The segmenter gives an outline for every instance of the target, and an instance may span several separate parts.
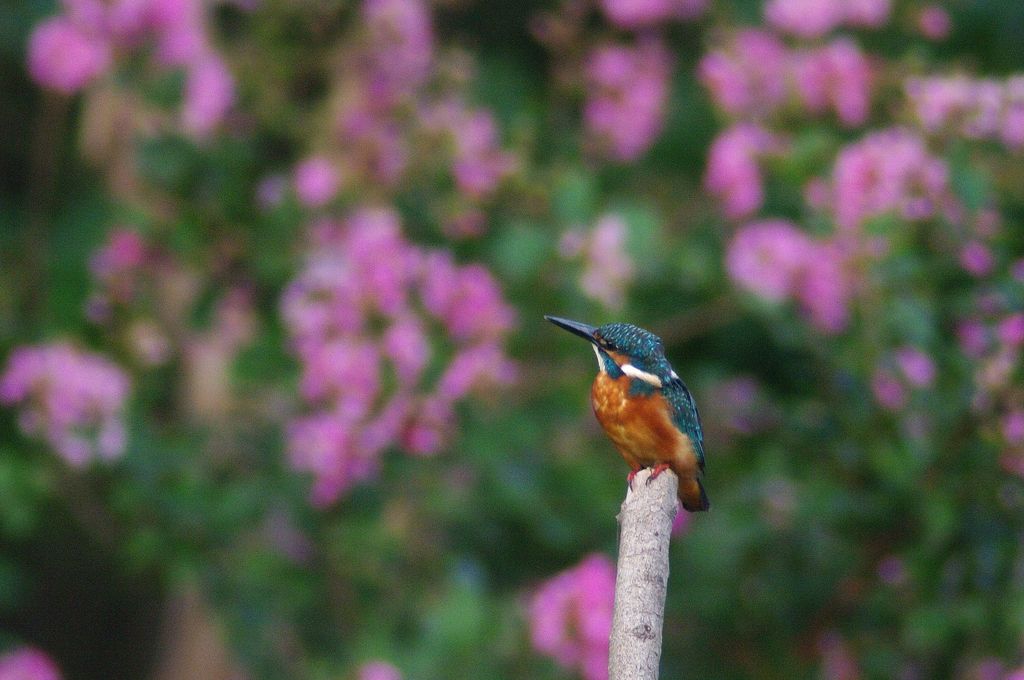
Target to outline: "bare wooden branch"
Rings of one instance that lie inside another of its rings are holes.
[[[662,646],[662,634],[669,568],[668,555],[671,529],[677,510],[678,478],[668,469],[652,480],[649,470],[641,470],[635,477],[623,503],[618,518],[620,526],[619,548],[609,660],[609,680],[657,680]]]

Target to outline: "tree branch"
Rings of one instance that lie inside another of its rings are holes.
[[[662,633],[669,567],[668,553],[671,529],[677,510],[678,479],[670,469],[649,481],[651,470],[645,468],[636,475],[619,513],[620,535],[613,618],[609,655],[609,680],[657,680],[662,643]]]

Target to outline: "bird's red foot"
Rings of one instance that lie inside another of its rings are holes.
[[[638,469],[633,469],[628,473],[627,478],[627,484],[630,490],[632,490],[632,484],[634,479],[638,472],[639,472],[640,468],[636,468]]]
[[[646,484],[650,484],[650,482],[666,470],[670,468],[670,465],[666,463],[658,463],[652,470],[650,475],[646,481]]]

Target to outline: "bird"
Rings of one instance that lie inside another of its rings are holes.
[[[626,481],[631,485],[634,477],[643,468],[653,468],[647,483],[666,469],[671,469],[679,479],[678,495],[683,508],[690,512],[707,511],[710,506],[703,482],[705,459],[701,421],[693,396],[665,357],[663,342],[658,336],[633,324],[617,322],[598,327],[546,314],[546,320],[590,342],[597,358],[598,372],[591,389],[591,404],[596,417],[604,431],[631,469]]]

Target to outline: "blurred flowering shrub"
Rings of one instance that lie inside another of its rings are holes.
[[[23,647],[6,653],[0,657],[0,680],[60,680],[62,676],[59,670],[48,656],[40,650],[28,647]]]
[[[281,310],[302,367],[300,394],[317,410],[289,424],[289,453],[295,467],[314,472],[313,502],[324,505],[333,501],[352,484],[375,473],[380,452],[395,445],[415,454],[435,454],[445,441],[456,403],[481,384],[491,387],[512,381],[516,371],[500,345],[514,319],[491,275],[481,266],[457,266],[446,252],[420,249],[403,239],[397,215],[387,210],[363,209],[351,215],[344,224],[319,222],[312,226],[310,261],[284,291]],[[432,344],[430,332],[432,325],[440,329],[441,340]],[[434,380],[423,379],[433,365]]]
[[[118,366],[99,356],[82,351],[67,343],[19,347],[11,353],[6,369],[0,377],[0,402],[19,407],[18,424],[24,434],[44,440],[72,466],[82,466],[92,458],[111,459],[123,454],[125,447],[125,430],[123,413],[129,390],[129,379]]]
[[[595,554],[587,557],[577,566],[559,573],[541,585],[529,604],[532,642],[538,650],[550,656],[563,667],[578,669],[581,676],[587,680],[608,679],[609,636],[612,624],[612,609],[615,586],[615,566],[606,556]]]
[[[583,346],[542,326],[544,312],[595,322],[630,320],[656,331],[702,406],[713,512],[682,517],[674,536],[663,677],[1014,678],[1022,672],[1024,465],[1024,245],[1018,231],[1024,215],[1024,58],[1019,49],[1020,3],[895,0],[559,0],[531,3],[371,0],[336,4],[230,0],[62,0],[12,12],[1,58],[10,83],[0,221],[0,649],[47,649],[69,677],[137,676],[87,637],[97,626],[116,641],[152,637],[145,619],[196,585],[223,626],[225,653],[240,677],[382,678],[485,677],[605,677],[617,509],[625,470],[593,424],[584,395],[594,364]],[[99,626],[54,619],[54,611],[81,612],[87,595],[118,611]],[[116,600],[136,578],[158,582],[149,596]],[[165,668],[168,662],[134,650],[135,668]],[[11,651],[2,665],[40,653]]]

